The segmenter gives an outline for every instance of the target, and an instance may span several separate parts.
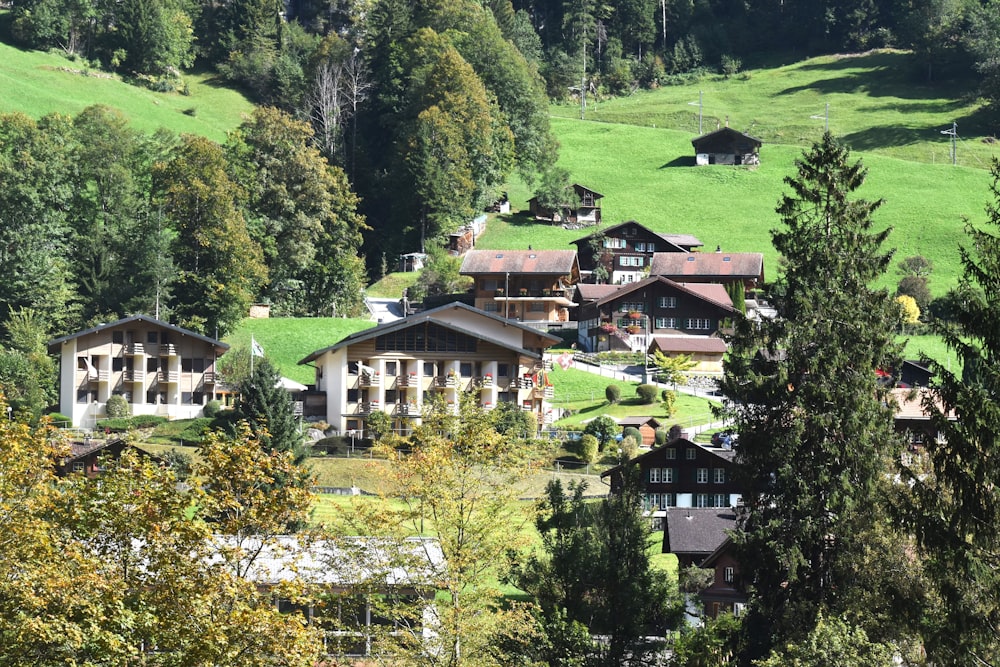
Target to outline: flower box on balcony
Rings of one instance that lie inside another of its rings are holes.
[[[631,319],[639,319],[642,317],[642,313],[638,311],[629,311],[627,316]]]
[[[496,289],[495,292],[495,296],[500,297],[504,296],[505,292],[505,290],[501,288],[502,289]]]
[[[627,327],[628,333],[633,335],[638,334],[642,332],[642,327],[637,325],[631,325]]]
[[[526,288],[521,288],[519,291],[519,296],[524,297],[528,296],[528,292]]]
[[[611,334],[616,332],[617,328],[614,324],[610,323],[605,323],[600,326],[600,331]]]

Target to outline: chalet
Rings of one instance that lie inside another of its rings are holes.
[[[649,447],[655,443],[655,432],[664,424],[659,419],[649,416],[633,416],[623,418],[618,420],[618,424],[623,429],[631,427],[637,428],[642,436],[642,440],[638,445]]]
[[[97,476],[102,472],[101,463],[103,458],[119,459],[126,448],[133,448],[141,457],[150,459],[157,463],[164,463],[161,459],[138,448],[134,448],[125,438],[112,436],[107,438],[86,437],[82,440],[72,440],[69,444],[70,450],[56,462],[55,469],[56,476],[63,477],[73,473],[82,474],[92,478]]]
[[[759,165],[759,150],[762,144],[761,140],[726,126],[715,131],[699,136],[692,140],[696,157],[696,165]]]
[[[711,584],[699,593],[706,615],[710,618],[717,618],[720,614],[728,612],[738,617],[742,615],[748,599],[739,563],[734,554],[735,549],[731,538],[727,536],[713,552],[699,564],[700,568],[712,570],[714,574]]]
[[[578,315],[578,344],[587,351],[628,350],[646,352],[657,336],[685,337],[700,339],[715,337],[719,343],[718,333],[725,321],[737,314],[725,289],[718,285],[678,283],[662,277],[651,277],[622,287],[580,307]]]
[[[764,277],[763,253],[725,253],[718,251],[713,253],[703,252],[682,254],[678,253],[658,252],[654,255],[651,265],[650,276],[662,276],[678,282],[695,283],[714,283],[727,285],[742,282],[747,292],[764,287]]]
[[[474,307],[486,312],[525,322],[566,322],[570,320],[570,308],[575,306],[573,299],[573,287],[579,282],[580,274],[576,253],[571,250],[473,250],[466,254],[460,269],[461,274],[473,278]]]
[[[699,565],[715,551],[728,537],[730,531],[736,528],[736,514],[731,508],[679,508],[666,511],[663,526],[664,532],[661,552],[676,554],[680,568]]]
[[[576,202],[566,202],[560,206],[558,211],[543,207],[538,200],[537,196],[528,200],[530,213],[537,219],[578,224],[601,224],[601,215],[600,200],[604,195],[579,184],[573,184],[572,188],[576,198]]]
[[[315,366],[315,391],[326,397],[321,416],[338,432],[363,435],[368,417],[375,412],[383,412],[391,417],[394,430],[404,434],[421,421],[423,406],[435,396],[456,410],[462,394],[474,393],[487,411],[502,402],[513,403],[534,415],[541,427],[553,417],[547,401],[555,392],[543,370],[542,351],[562,340],[544,332],[456,302],[355,333],[328,347],[315,351],[298,363]]]
[[[673,357],[686,356],[694,365],[688,370],[692,373],[701,373],[720,374],[723,370],[723,360],[728,348],[724,340],[719,335],[702,336],[680,335],[653,335],[646,351],[651,355],[659,352],[667,357]]]
[[[625,466],[639,465],[644,487],[644,508],[655,519],[662,519],[670,508],[731,508],[741,503],[741,495],[732,475],[735,465],[733,461],[734,453],[732,449],[701,445],[679,437],[662,447],[649,451],[624,464],[612,468],[602,473],[601,478],[610,478],[611,492],[616,494],[621,488]]]
[[[659,252],[687,253],[703,245],[698,239],[689,235],[679,235],[659,234],[633,220],[609,227],[571,242],[577,247],[582,277],[589,282],[609,282],[615,284],[635,282],[648,275],[654,253]]]
[[[58,355],[60,362],[59,411],[71,418],[74,426],[92,428],[104,415],[108,397],[118,394],[125,397],[133,415],[161,415],[173,419],[201,417],[204,404],[217,397],[216,361],[230,346],[216,340],[144,315],[135,315],[55,339],[48,343],[49,354]]]

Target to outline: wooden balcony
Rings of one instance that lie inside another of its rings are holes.
[[[361,387],[376,387],[381,386],[381,375],[377,371],[375,374],[371,375],[363,373],[359,376],[358,385]]]
[[[162,357],[177,356],[177,349],[175,345],[171,343],[161,343],[159,346],[159,356]]]
[[[143,343],[134,343],[128,344],[125,348],[125,354],[129,356],[141,356],[145,354],[145,351]]]
[[[125,370],[123,375],[124,381],[129,382],[140,383],[144,383],[145,379],[145,371],[141,370]]]
[[[157,371],[157,381],[161,383],[174,384],[178,383],[180,374],[176,371]]]

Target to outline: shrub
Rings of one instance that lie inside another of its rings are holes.
[[[607,401],[611,404],[617,404],[620,400],[621,390],[619,386],[615,384],[611,384],[606,387],[605,393]]]
[[[130,417],[130,410],[128,402],[123,395],[116,394],[109,397],[106,404],[106,412],[109,419],[118,419]]]
[[[610,417],[602,415],[589,422],[584,429],[584,433],[592,435],[598,439],[599,445],[599,451],[603,451],[607,446],[619,432],[619,427],[616,421]]]
[[[158,456],[172,469],[178,481],[186,481],[190,476],[192,468],[192,457],[188,453],[172,448]]]
[[[667,430],[662,428],[656,430],[654,434],[654,445],[659,446],[665,445],[668,441],[669,434]]]
[[[673,415],[675,411],[676,392],[669,390],[663,390],[662,395],[662,401],[666,410],[668,415]]]
[[[641,444],[643,439],[641,432],[638,428],[630,426],[624,429],[623,433],[623,437],[626,438],[630,437],[634,439],[637,443]]]
[[[656,402],[657,395],[659,391],[658,387],[656,385],[648,384],[641,384],[636,389],[636,394],[642,404],[652,404]]]
[[[222,403],[218,400],[212,400],[205,404],[203,411],[204,417],[208,418],[212,418],[216,417],[219,412],[222,408]]]
[[[192,422],[176,435],[176,439],[183,443],[201,443],[212,425],[213,420],[206,417],[193,419]]]
[[[63,414],[56,412],[52,412],[47,415],[54,426],[61,428],[71,427],[72,423],[71,418]]]
[[[135,428],[153,428],[168,421],[168,418],[162,416],[152,415],[139,415],[131,418],[131,425]]]
[[[116,418],[112,419],[108,419],[98,420],[96,424],[98,429],[117,433],[125,432],[134,427],[132,419],[128,418]]]
[[[630,436],[623,438],[623,439],[620,445],[620,450],[624,461],[629,461],[637,456],[639,445],[637,440]]]
[[[668,442],[675,440],[683,436],[683,430],[680,424],[675,424],[670,427],[668,434]]]
[[[599,444],[597,439],[594,435],[586,434],[581,439],[579,442],[579,453],[582,459],[587,463],[593,463],[597,457]]]
[[[314,453],[321,452],[325,454],[335,454],[341,451],[346,451],[350,444],[349,438],[342,436],[330,436],[319,440],[313,443],[311,447]]]

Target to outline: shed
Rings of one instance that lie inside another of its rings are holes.
[[[655,431],[663,425],[661,421],[654,417],[650,416],[631,416],[618,420],[618,424],[624,429],[630,427],[638,428],[642,436],[642,442],[638,444],[644,446],[652,446],[655,442]]]
[[[761,140],[733,129],[727,126],[700,136],[692,140],[696,156],[696,164],[700,166],[713,164],[734,165],[759,165],[759,150],[762,144]]]

